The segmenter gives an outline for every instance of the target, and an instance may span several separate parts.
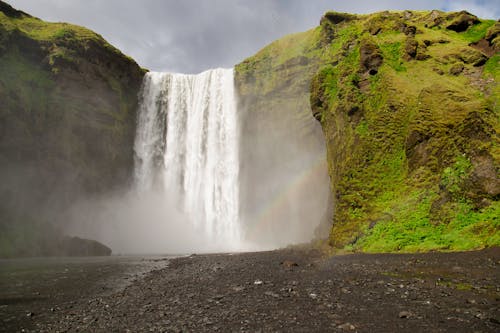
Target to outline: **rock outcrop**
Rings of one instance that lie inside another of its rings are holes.
[[[432,249],[466,249],[500,245],[497,216],[500,208],[498,198],[500,157],[498,153],[499,107],[499,54],[491,51],[498,22],[479,19],[467,12],[453,13],[421,12],[382,13],[360,16],[346,24],[330,27],[331,41],[325,56],[336,60],[320,69],[311,84],[311,106],[314,117],[320,121],[326,138],[334,210],[329,241],[333,247],[369,251],[422,251]],[[352,45],[347,52],[338,52],[346,43]],[[483,39],[489,48],[480,48]]]
[[[87,196],[117,189],[126,185],[130,178],[133,166],[133,146],[137,97],[144,72],[134,61],[110,45],[99,35],[84,28],[64,23],[47,23],[15,9],[0,1],[0,213],[0,243],[4,245],[0,252],[8,252],[17,246],[13,243],[28,241],[36,236],[29,230],[44,229],[43,225],[51,224],[52,212],[63,207],[80,196]]]
[[[310,82],[310,105],[314,118],[321,123],[326,144],[331,193],[330,204],[331,209],[329,242],[332,247],[366,251],[397,251],[454,250],[478,248],[500,244],[499,223],[500,208],[498,191],[500,159],[499,152],[499,58],[497,46],[498,22],[480,19],[466,12],[457,13],[404,11],[400,12],[384,12],[368,15],[353,15],[329,12],[321,19],[319,27],[303,34],[301,39],[294,35],[301,51],[295,57],[306,57],[308,61],[296,62],[292,71],[281,72],[287,65],[272,66],[278,61],[289,56],[294,46],[286,43],[287,38],[272,44],[236,67],[240,91],[245,101],[250,90],[254,96],[262,96],[258,104],[252,104],[248,117],[262,117],[263,113],[271,113],[277,103],[297,102],[302,95],[296,92],[281,100],[273,99],[297,83]]]

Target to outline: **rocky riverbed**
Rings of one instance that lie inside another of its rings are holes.
[[[386,255],[346,255],[327,258],[316,250],[292,249],[258,253],[193,255],[170,260],[167,266],[136,276],[130,284],[104,294],[90,288],[89,292],[58,300],[58,304],[34,314],[22,313],[24,319],[15,321],[18,330],[49,332],[81,331],[86,332],[267,332],[456,332],[498,332],[500,328],[500,270],[500,248],[494,248],[477,252]],[[82,288],[86,285],[84,281],[74,286]],[[112,278],[117,279],[122,275],[116,273]]]

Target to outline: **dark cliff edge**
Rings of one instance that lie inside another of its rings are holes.
[[[369,252],[404,252],[438,250],[468,250],[500,245],[499,118],[499,76],[500,22],[492,20],[482,20],[466,12],[453,13],[404,11],[359,15],[331,12],[325,14],[318,28],[277,41],[236,66],[236,83],[244,102],[252,92],[260,96],[274,96],[302,84],[309,84],[310,111],[321,124],[326,144],[330,190],[329,243],[333,248]],[[261,113],[272,112],[276,103],[301,104],[305,92],[297,90],[284,101],[268,99],[249,111],[257,118]]]
[[[0,256],[25,255],[48,255],[53,253],[60,238],[59,231],[53,220],[54,212],[77,199],[120,189],[129,183],[133,165],[133,146],[138,92],[145,72],[134,61],[106,42],[100,35],[81,27],[64,23],[48,23],[17,10],[0,1],[0,227]]]

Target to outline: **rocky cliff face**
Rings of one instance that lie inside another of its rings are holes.
[[[0,1],[0,202],[2,215],[0,221],[0,242],[5,252],[18,247],[14,242],[22,243],[36,236],[40,230],[50,229],[50,211],[67,203],[81,195],[92,195],[124,186],[129,181],[133,165],[133,141],[135,130],[135,115],[138,93],[144,72],[135,62],[110,45],[100,36],[84,28],[64,23],[47,23],[16,10]],[[43,249],[26,249],[29,254],[43,252]]]
[[[498,141],[499,117],[498,22],[482,20],[468,13],[416,12],[407,11],[395,13],[384,12],[372,15],[344,18],[338,13],[327,13],[322,21],[324,43],[332,61],[317,73],[311,86],[311,105],[316,118],[321,122],[327,143],[329,167],[335,208],[329,242],[336,247],[347,247],[369,251],[408,251],[438,249],[467,249],[499,244],[499,197],[500,191]]]
[[[310,105],[313,115],[321,124],[326,142],[331,194],[330,243],[333,247],[369,251],[416,251],[434,249],[469,249],[500,244],[498,199],[500,194],[498,137],[499,123],[499,22],[479,19],[469,13],[417,12],[385,12],[369,15],[352,15],[332,12],[325,14],[319,27],[303,34],[289,37],[272,44],[237,66],[239,85],[244,101],[251,95],[263,97],[250,108],[251,117],[260,117],[262,113],[272,112],[275,103],[301,104],[303,109],[308,107],[303,101],[304,91],[296,87],[310,83]],[[274,96],[284,96],[282,101]]]

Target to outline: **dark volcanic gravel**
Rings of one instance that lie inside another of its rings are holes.
[[[31,321],[35,331],[51,332],[62,331],[106,332],[275,332],[500,332],[500,291],[499,280],[500,248],[495,248],[477,252],[451,253],[433,253],[409,255],[349,255],[325,258],[314,250],[285,250],[256,253],[209,255],[195,255],[171,260],[167,268],[152,271],[118,292],[97,297],[92,294],[76,299],[72,304],[62,302],[56,312],[25,318]]]

